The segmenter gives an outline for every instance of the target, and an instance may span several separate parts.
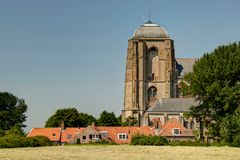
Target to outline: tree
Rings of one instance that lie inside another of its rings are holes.
[[[79,114],[76,108],[64,108],[62,109],[58,109],[46,122],[45,127],[60,127],[62,122],[64,122],[65,127],[78,127],[80,123],[79,122]]]
[[[137,126],[138,122],[136,117],[132,117],[130,116],[124,119],[126,120],[121,124],[124,126]]]
[[[100,126],[119,126],[118,120],[115,115],[114,112],[110,112],[104,111],[100,114],[100,116],[97,122],[99,123],[96,123]]]
[[[204,54],[204,55],[201,59],[197,61],[193,68],[193,72],[186,75],[184,79],[189,85],[189,90],[190,94],[200,102],[199,105],[191,107],[189,114],[197,119],[203,127],[200,128],[205,128],[213,139],[223,138],[220,131],[219,127],[223,121],[225,122],[228,117],[234,114],[240,103],[240,44],[234,43],[225,46],[221,46],[217,48],[211,53]],[[228,123],[234,123],[233,121]]]
[[[84,113],[79,113],[77,109],[75,108],[64,108],[62,109],[58,109],[46,122],[45,127],[60,127],[62,122],[64,122],[64,126],[67,127],[85,127],[91,124],[91,123],[96,121],[96,119],[91,115]]]
[[[240,114],[240,107],[238,107],[235,111],[233,115],[229,115],[225,117],[224,117],[220,127],[220,134],[222,138],[223,142],[229,143],[234,145],[235,146],[240,146]]]
[[[96,119],[91,115],[86,114],[88,113],[79,113],[79,118],[78,116],[79,120],[78,118],[79,122],[79,127],[85,127],[92,124],[92,122],[96,122]]]
[[[24,127],[26,126],[22,123],[26,120],[26,116],[25,113],[27,110],[27,105],[26,105],[24,100],[22,99],[20,99],[10,93],[4,92],[0,92],[0,129],[3,130],[8,130],[12,128],[17,124],[21,126],[19,127]]]
[[[25,134],[21,126],[22,125],[17,124],[16,125],[7,131],[6,130],[6,135],[20,136],[24,136]]]

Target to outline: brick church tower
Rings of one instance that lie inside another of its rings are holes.
[[[161,26],[151,22],[152,21],[148,21],[138,28],[134,33],[134,37],[128,40],[128,44],[126,64],[125,84],[124,97],[124,110],[122,110],[122,115],[123,121],[128,117],[135,117],[138,121],[138,125],[142,125],[143,117],[144,113],[155,104],[155,102],[161,98],[173,98],[177,97],[177,93],[176,88],[177,84],[176,69],[176,63],[174,49],[174,42],[168,35],[167,31]]]

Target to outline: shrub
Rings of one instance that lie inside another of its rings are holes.
[[[54,144],[48,139],[49,138],[43,136],[29,137],[22,136],[10,134],[0,138],[0,148],[8,148],[25,147],[31,147],[46,146],[50,146]]]
[[[173,141],[169,144],[172,146],[210,146],[211,144],[210,143],[206,143],[199,141],[193,141],[190,140],[186,141]]]
[[[140,135],[136,135],[132,137],[131,141],[131,145],[154,145],[158,146],[162,145],[166,145],[168,144],[168,140],[164,137],[158,136],[150,136]]]
[[[230,146],[239,147],[240,147],[240,135],[236,135],[233,139],[233,141],[230,145]]]
[[[173,141],[169,143],[171,146],[224,146],[228,144],[221,142],[213,142],[209,143],[200,141],[193,141],[190,140],[186,141]]]
[[[91,141],[90,140],[89,144],[101,144],[106,145],[104,144],[109,145],[116,145],[116,143],[112,141],[103,139],[95,142]]]

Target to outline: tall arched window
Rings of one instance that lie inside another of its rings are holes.
[[[149,51],[149,53],[147,57],[148,58],[147,61],[148,63],[147,68],[148,74],[147,72],[148,78],[148,80],[152,81],[155,80],[155,79],[158,74],[158,52],[155,48],[151,48]]]
[[[148,97],[149,103],[151,101],[155,101],[156,99],[157,94],[157,90],[156,87],[152,86],[148,89]]]

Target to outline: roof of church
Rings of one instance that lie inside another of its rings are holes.
[[[176,58],[176,67],[179,72],[179,78],[182,78],[185,74],[193,71],[193,66],[196,62],[198,59],[199,58]]]
[[[184,112],[188,111],[191,106],[195,106],[199,103],[194,100],[195,99],[189,98],[161,98],[150,108],[149,108],[147,112]]]
[[[138,28],[136,30],[134,33],[134,38],[169,38],[167,30],[163,27],[157,24],[153,23],[150,21],[148,21]]]

